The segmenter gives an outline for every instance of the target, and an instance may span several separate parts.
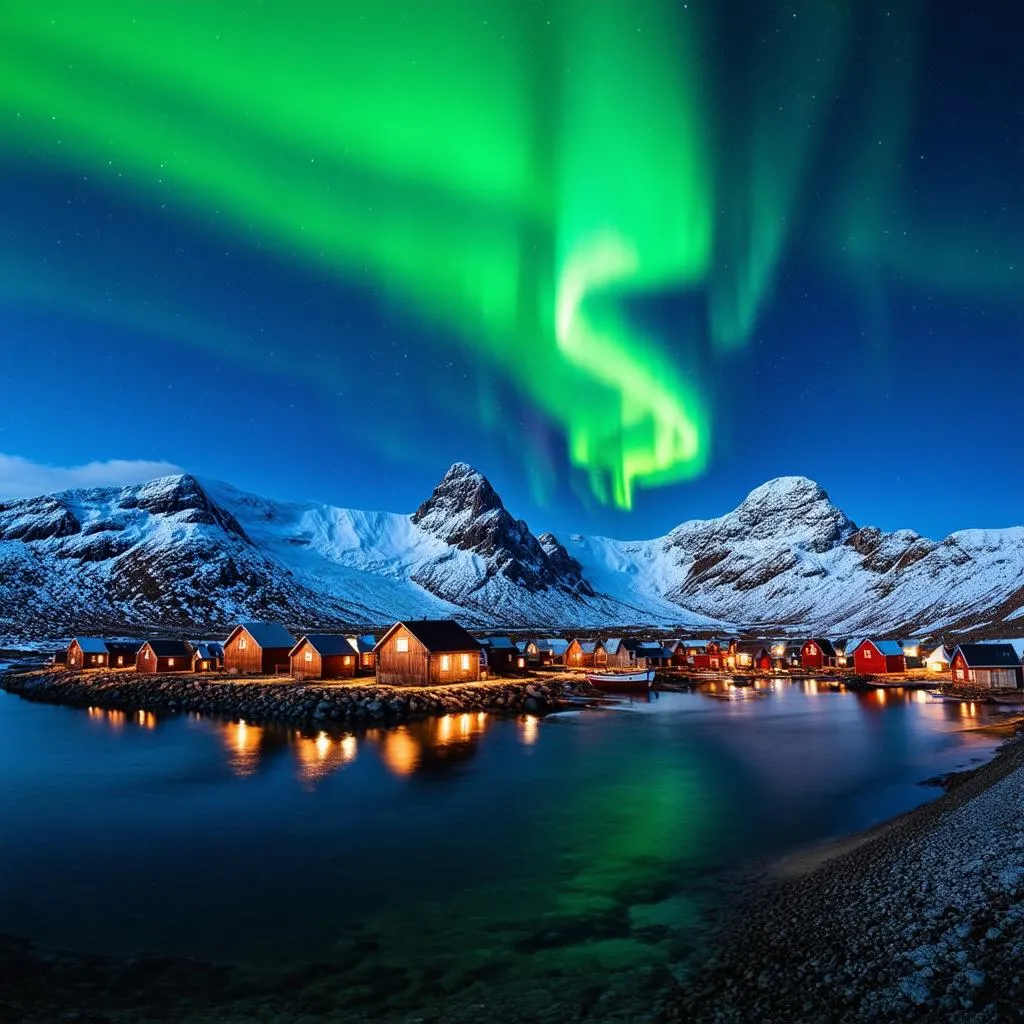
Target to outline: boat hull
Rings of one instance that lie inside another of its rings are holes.
[[[650,687],[655,675],[653,670],[624,673],[602,673],[586,674],[587,681],[596,688],[611,692],[646,692]]]

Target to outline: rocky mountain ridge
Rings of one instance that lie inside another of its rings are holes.
[[[661,538],[630,542],[578,535],[533,534],[527,523],[512,516],[485,476],[458,462],[412,515],[354,510],[313,503],[279,502],[186,475],[161,478],[138,486],[85,490],[0,502],[0,635],[9,639],[62,636],[78,630],[220,630],[239,618],[277,618],[297,629],[378,626],[399,617],[454,616],[473,626],[587,628],[648,624],[681,628],[844,633],[1009,633],[1024,614],[1024,529],[960,531],[937,543],[908,530],[888,533],[852,522],[817,483],[802,477],[781,477],[756,488],[736,509],[719,518],[684,522]]]

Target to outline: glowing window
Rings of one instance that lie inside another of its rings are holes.
[[[409,649],[408,641],[408,637],[404,636],[400,636],[396,638],[396,651],[400,653],[407,653]]]
[[[863,656],[867,659],[869,659],[873,656],[870,648],[865,648],[863,652]]]
[[[351,656],[344,656],[343,660],[343,664],[347,666],[352,664],[352,660]]]
[[[519,657],[517,661],[518,667],[521,668],[525,667],[525,660],[523,657]],[[468,665],[464,663],[463,667],[468,669]],[[464,657],[464,662],[467,660],[465,655]]]
[[[91,657],[91,663],[95,664],[97,662],[97,658],[94,654]]]
[[[143,650],[143,659],[145,660],[149,660],[150,655],[149,653],[149,649],[147,648]]]
[[[119,666],[123,665],[123,660],[124,662],[123,656],[118,656],[117,663]]]
[[[818,653],[816,647],[812,644],[808,646],[808,653],[813,656]]]
[[[470,656],[467,654],[463,654],[461,657],[461,667],[463,671],[468,671],[470,667]]]
[[[311,663],[313,660],[313,656],[312,652],[307,650],[304,655],[304,659],[307,663]]]
[[[247,649],[247,639],[243,636],[239,641],[239,649],[243,650]]]
[[[209,666],[209,664],[207,661],[203,661],[201,664],[202,669],[206,670]]]
[[[448,671],[450,668],[450,655],[442,655],[441,660],[441,671]]]
[[[173,667],[175,663],[175,659],[173,658],[169,658],[168,661],[168,665],[169,667]]]

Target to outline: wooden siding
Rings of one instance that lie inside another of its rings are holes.
[[[107,655],[102,653],[92,654],[83,653],[77,641],[73,640],[69,646],[67,660],[68,667],[75,669],[99,669],[107,667]]]
[[[618,650],[615,654],[610,654],[602,647],[605,652],[605,663],[609,667],[626,667],[632,665],[632,659],[630,651],[621,643]]]
[[[883,655],[871,641],[866,641],[860,645],[854,654],[855,670],[857,674],[870,675],[900,673],[906,670],[905,658],[901,655]]]
[[[356,673],[356,661],[358,657],[354,654],[321,656],[308,642],[304,642],[290,657],[290,675],[296,679],[333,679],[354,677]]]
[[[818,669],[835,667],[835,658],[825,655],[820,645],[814,640],[807,640],[801,648],[801,664],[804,669]]]
[[[288,673],[290,648],[261,648],[247,631],[243,628],[237,631],[224,646],[224,670],[229,671],[235,670],[240,674],[267,674]]]
[[[573,669],[580,668],[593,668],[595,665],[595,653],[584,653],[578,641],[574,639],[569,645],[565,654],[565,662],[566,666]]]
[[[1021,670],[1009,667],[1001,668],[969,668],[962,654],[957,652],[951,664],[951,677],[953,684],[968,685],[990,688],[1018,688],[1021,684]]]
[[[192,662],[190,656],[156,657],[149,644],[144,644],[136,657],[136,670],[141,673],[158,674],[192,671]]]
[[[377,651],[377,680],[384,684],[424,686],[480,680],[481,675],[480,660],[480,649],[433,655],[416,637],[402,626],[393,631]],[[402,639],[406,642],[408,650],[398,651],[398,644]],[[448,669],[443,668],[443,659],[448,657]],[[463,656],[467,656],[468,668],[463,667]]]
[[[213,658],[201,659],[197,651],[193,656],[192,661],[192,671],[198,673],[219,671],[223,669],[223,658]]]

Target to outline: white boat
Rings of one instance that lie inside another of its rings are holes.
[[[648,690],[655,677],[655,670],[643,670],[645,671],[623,672],[591,673],[586,675],[587,681],[596,688],[615,692]]]

